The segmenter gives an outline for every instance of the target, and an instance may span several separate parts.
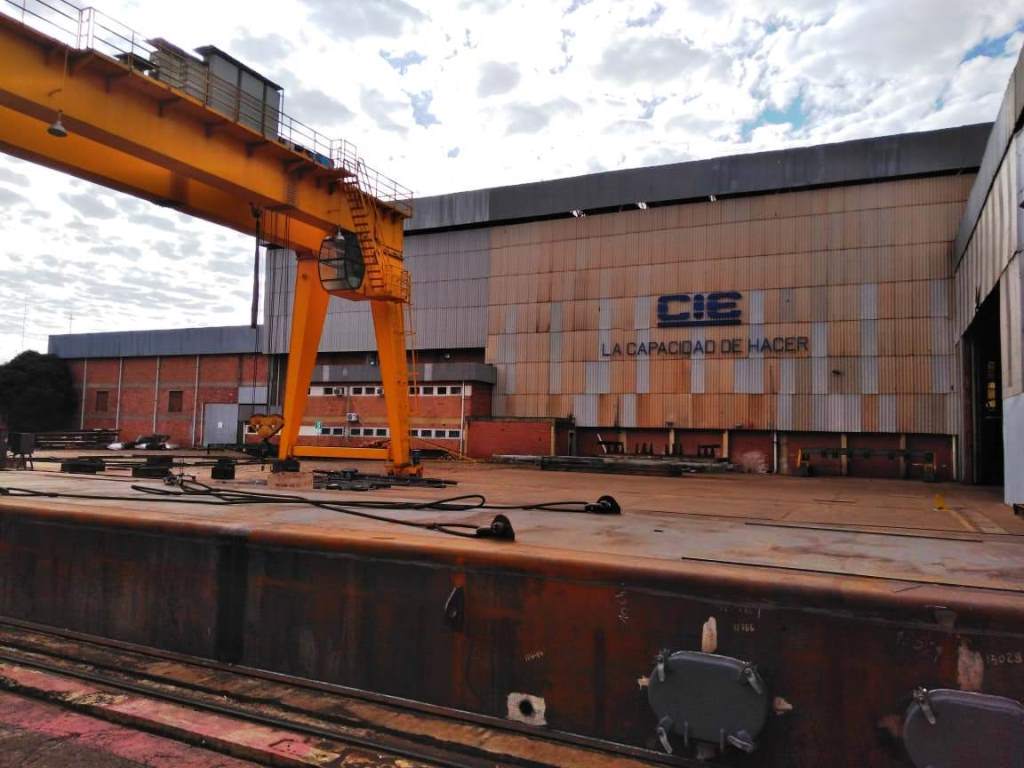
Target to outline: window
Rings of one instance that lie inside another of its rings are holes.
[[[377,428],[375,431],[375,435],[381,437],[386,437],[388,434],[388,428]]]
[[[440,396],[448,394],[448,387],[444,386],[437,386],[436,389],[436,394]]]
[[[420,429],[420,436],[424,438],[428,438],[433,437],[433,429]]]
[[[324,387],[323,390],[323,394],[326,395],[333,395],[334,393],[334,388],[332,387]]]
[[[95,412],[107,412],[109,405],[109,391],[103,390],[98,390],[95,394]]]
[[[351,388],[351,394],[354,395],[361,395],[363,394],[363,390],[364,388],[360,386],[356,386]]]
[[[421,388],[421,393],[424,395],[434,395],[434,386],[425,386]]]
[[[337,436],[345,436],[345,427],[333,427],[331,430],[331,434]]]
[[[415,395],[417,394],[417,390],[418,388],[413,386],[409,386],[409,394],[411,395]]]
[[[180,390],[170,390],[168,396],[168,412],[175,413],[182,412],[183,406],[183,392]]]
[[[449,387],[449,395],[462,395],[462,385],[454,385]]]
[[[447,430],[447,438],[453,438],[457,439],[461,437],[461,430]]]

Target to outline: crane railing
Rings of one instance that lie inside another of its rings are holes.
[[[412,192],[393,179],[361,163],[356,146],[345,139],[332,139],[285,113],[281,107],[244,91],[238,85],[213,74],[201,59],[159,39],[148,38],[93,7],[80,6],[67,0],[0,0],[0,13],[77,50],[97,53],[133,71],[153,78],[199,101],[232,121],[249,128],[324,167],[339,170],[358,178],[363,192],[390,206],[405,216],[412,216]]]

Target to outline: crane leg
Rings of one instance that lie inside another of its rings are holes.
[[[392,474],[417,475],[423,471],[421,465],[413,465],[411,460],[409,426],[410,408],[404,329],[403,304],[393,301],[371,300],[371,308],[375,329],[381,375],[390,432],[389,462]]]
[[[293,311],[283,410],[284,426],[280,434],[279,449],[279,458],[294,457],[298,434],[307,403],[309,387],[330,298],[319,280],[316,259],[299,257],[295,282]]]

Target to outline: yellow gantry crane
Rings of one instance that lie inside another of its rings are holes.
[[[395,474],[417,473],[410,459],[408,378],[403,311],[410,298],[410,280],[403,264],[403,221],[411,215],[410,192],[364,165],[349,142],[326,139],[280,111],[280,90],[236,61],[238,77],[233,82],[206,62],[159,39],[147,40],[98,11],[57,0],[0,0],[0,150],[151,202],[250,234],[258,232],[264,243],[294,250],[298,258],[279,456],[388,459]],[[331,294],[371,304],[390,432],[390,448],[330,448],[296,444]]]

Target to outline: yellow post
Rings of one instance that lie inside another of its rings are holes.
[[[375,327],[380,369],[390,432],[390,451],[391,471],[396,474],[420,474],[422,467],[412,465],[410,452],[408,376],[404,332],[403,304],[395,301],[371,300],[371,309]]]
[[[279,458],[293,457],[300,427],[308,399],[308,390],[311,380],[330,296],[323,288],[318,275],[316,259],[311,256],[300,256],[297,263],[289,354],[283,410],[284,426],[280,433]]]

